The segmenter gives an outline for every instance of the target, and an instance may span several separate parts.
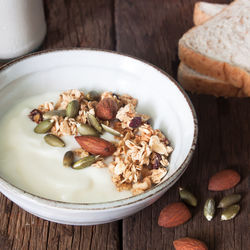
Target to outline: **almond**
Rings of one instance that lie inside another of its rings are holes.
[[[88,152],[95,155],[108,156],[112,155],[114,153],[116,149],[114,145],[110,142],[105,140],[104,139],[93,136],[76,136],[75,138],[82,148]]]
[[[118,109],[117,103],[111,98],[104,98],[97,104],[95,112],[97,117],[103,120],[111,120],[115,118],[117,113]]]
[[[235,186],[239,183],[241,178],[239,174],[235,170],[227,169],[219,172],[212,176],[209,181],[208,190],[213,191],[221,191],[229,189]]]
[[[181,238],[177,240],[174,241],[173,244],[176,250],[208,250],[208,247],[203,242],[196,239],[191,238],[187,237],[183,238]]]
[[[162,226],[168,228],[174,227],[182,224],[189,220],[191,218],[191,214],[189,210],[185,204],[181,202],[176,202],[178,203],[174,203],[167,205],[160,213],[160,217],[159,215],[158,222],[159,226]]]

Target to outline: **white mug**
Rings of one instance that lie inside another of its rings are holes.
[[[0,60],[7,60],[15,58],[28,53],[35,50],[40,46],[43,41],[46,34],[46,25],[44,13],[43,2],[42,0],[0,0]]]

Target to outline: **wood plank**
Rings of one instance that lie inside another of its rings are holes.
[[[198,96],[190,95],[197,112],[199,123],[199,137],[197,150],[189,167],[179,182],[164,195],[158,202],[123,221],[123,249],[173,249],[172,240],[187,236],[204,240],[209,245],[209,249],[228,250],[235,250],[246,249],[250,244],[247,234],[247,210],[249,203],[245,193],[248,189],[247,168],[250,164],[249,155],[250,140],[249,111],[249,99],[242,100],[236,99],[218,99],[207,96]],[[146,1],[118,0],[115,7],[116,15],[115,15],[117,35],[117,50],[123,52],[140,57],[162,68],[175,77],[178,63],[177,50],[178,40],[185,31],[192,26],[192,13],[194,1],[179,0],[171,1],[161,0],[157,1],[151,0]],[[198,208],[192,209],[193,219],[184,225],[171,229],[160,228],[157,224],[158,216],[162,208],[169,203],[179,201],[177,186],[187,187],[195,193],[199,200]],[[207,197],[214,197],[218,203],[222,195],[234,192],[241,192],[245,197],[241,203],[242,209],[240,215],[230,222],[220,222],[220,212],[217,212],[216,217],[212,222],[207,222],[202,213],[203,205]],[[221,193],[207,192],[208,178],[217,171],[225,168],[233,168],[238,170],[243,177],[241,184],[234,189]],[[231,1],[209,1],[227,3]]]
[[[0,209],[1,213],[0,236],[0,249],[83,249],[119,249],[120,244],[119,231],[119,222],[96,226],[81,227],[77,226],[70,226],[53,223],[40,219],[24,211],[0,194]],[[48,29],[48,33],[46,38],[42,47],[44,49],[72,47],[93,47],[107,49],[114,49],[115,43],[114,36],[113,13],[113,0],[87,0],[83,1],[79,0],[54,0],[56,1],[45,0],[45,6]]]

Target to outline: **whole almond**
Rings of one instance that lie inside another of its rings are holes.
[[[181,202],[176,202],[178,203],[173,203],[166,206],[160,213],[158,220],[158,225],[164,227],[169,228],[177,226],[182,224],[189,220],[191,218],[191,214],[189,210],[185,204]]]
[[[97,104],[95,112],[97,117],[103,120],[111,120],[115,118],[118,110],[118,107],[115,101],[111,98],[104,98]]]
[[[241,178],[239,174],[235,170],[227,169],[219,172],[212,176],[209,181],[208,190],[213,191],[221,191],[226,190],[232,188],[237,185],[240,181]]]
[[[181,238],[177,240],[174,241],[173,244],[176,250],[208,250],[208,247],[203,242],[193,238],[185,237],[186,238]]]
[[[97,155],[104,156],[108,156],[112,155],[115,151],[116,149],[114,145],[110,142],[105,140],[104,139],[93,136],[76,136],[75,138],[76,140],[83,149],[92,154]]]

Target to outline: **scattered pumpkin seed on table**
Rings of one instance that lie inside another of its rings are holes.
[[[189,191],[183,188],[179,187],[179,193],[181,200],[182,200],[189,205],[196,207],[197,205],[197,198]]]
[[[230,220],[234,218],[239,212],[240,210],[240,206],[237,204],[233,205],[232,205],[224,209],[223,210],[221,216],[221,221]]]
[[[218,208],[225,208],[239,202],[241,199],[241,195],[239,194],[231,194],[229,195],[228,195],[223,198],[222,199],[219,203]]]
[[[79,102],[76,100],[71,101],[67,106],[66,111],[66,116],[70,118],[75,118],[78,114],[80,107]]]
[[[65,145],[64,141],[58,137],[52,134],[48,134],[44,136],[44,138],[45,142],[51,146],[56,147],[64,147]]]
[[[204,211],[204,215],[208,221],[211,221],[213,219],[215,212],[215,203],[214,199],[210,198],[208,199],[207,199],[205,203],[203,213]]]
[[[50,131],[53,126],[54,122],[55,121],[51,120],[47,119],[49,120],[45,120],[41,122],[34,128],[34,132],[40,134],[44,134]]]

